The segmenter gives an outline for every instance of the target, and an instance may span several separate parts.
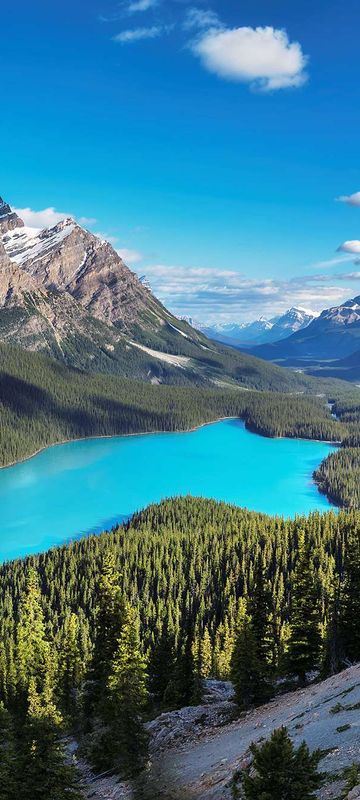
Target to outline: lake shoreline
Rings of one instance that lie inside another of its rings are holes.
[[[240,417],[234,416],[224,416],[208,421],[186,429],[143,431],[131,433],[102,434],[66,439],[43,446],[29,455],[4,465],[0,465],[0,470],[8,469],[26,462],[34,458],[41,453],[51,448],[73,443],[86,441],[106,439],[125,438],[140,436],[167,434],[181,434],[194,432],[208,426],[224,421],[236,420],[243,423],[247,431],[267,439],[276,440],[288,439],[295,441],[304,441],[315,442],[337,446],[341,446],[342,441],[335,441],[305,437],[285,436],[272,436],[257,430],[247,425],[246,421]]]

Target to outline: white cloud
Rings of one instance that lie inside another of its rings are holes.
[[[338,202],[346,203],[347,205],[356,207],[360,207],[360,191],[354,193],[350,195],[343,195],[337,198],[336,198]]]
[[[141,253],[135,250],[127,248],[121,248],[116,251],[126,264],[136,264],[142,261],[143,257]]]
[[[65,218],[72,216],[71,214],[58,211],[53,207],[51,207],[36,211],[30,208],[15,208],[13,209],[24,222],[26,226],[37,228],[43,228],[52,227]]]
[[[193,7],[187,10],[183,27],[187,30],[206,28],[207,29],[217,29],[224,28],[216,12],[210,9],[206,10]]]
[[[134,2],[131,2],[128,7],[128,13],[133,14],[131,13],[143,12],[148,10],[152,8],[157,5],[157,0],[134,0]]]
[[[249,83],[254,87],[266,91],[302,86],[307,80],[305,69],[308,59],[303,52],[301,46],[298,42],[290,42],[286,31],[267,26],[263,28],[259,27],[255,29],[248,27],[220,30],[209,30],[190,44],[191,48],[195,55],[199,57],[205,68],[223,78],[230,80]]]
[[[115,236],[107,233],[108,232],[97,231],[93,234],[102,241],[105,241],[113,245],[115,245],[118,241],[118,237]]]
[[[150,27],[141,27],[133,29],[125,30],[113,37],[113,41],[118,42],[122,44],[131,43],[138,41],[149,39],[153,39],[158,37],[162,35],[165,30],[164,26],[154,26]]]
[[[149,281],[156,296],[178,316],[188,315],[203,321],[249,321],[262,315],[271,317],[286,310],[292,306],[310,307],[315,311],[322,311],[325,307],[334,305],[352,295],[354,287],[348,288],[355,279],[353,274],[349,280],[349,286],[346,286],[346,278],[341,275],[306,275],[287,280],[261,279],[253,279],[235,270],[226,270],[203,267],[188,268],[179,266],[156,264],[141,267],[141,275],[145,274]]]
[[[85,226],[88,225],[92,225],[97,223],[97,219],[95,218],[83,216],[78,219],[78,223]]]
[[[348,240],[343,243],[338,249],[338,251],[342,251],[348,253],[354,254],[356,255],[360,255],[360,240]]]

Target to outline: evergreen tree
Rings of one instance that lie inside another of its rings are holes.
[[[201,676],[200,662],[196,663],[196,659],[194,653],[194,633],[189,613],[180,634],[182,635],[178,643],[177,653],[173,677],[168,686],[165,695],[166,702],[179,707],[190,705],[196,705],[200,703],[203,695],[203,680]]]
[[[234,685],[236,701],[241,709],[245,709],[252,705],[258,705],[267,701],[271,695],[271,690],[269,685],[267,664],[262,661],[259,655],[257,638],[253,623],[249,615],[245,610],[240,618],[235,639],[231,663],[231,677]]]
[[[243,773],[243,786],[245,800],[316,800],[316,790],[321,786],[322,778],[317,768],[321,757],[320,751],[310,752],[304,741],[296,750],[285,727],[273,731],[269,740],[260,745],[253,744],[250,748],[253,758],[251,769]]]
[[[67,718],[73,718],[76,711],[76,691],[79,690],[84,674],[84,666],[81,654],[79,640],[79,626],[77,614],[73,613],[66,617],[64,624],[63,634],[61,638],[58,671],[58,690],[62,711]]]
[[[158,700],[162,701],[169,683],[173,677],[175,665],[175,656],[174,635],[169,629],[168,619],[166,617],[163,622],[161,633],[158,639],[155,643],[150,656],[148,665],[149,685],[149,690]]]
[[[123,624],[112,661],[107,683],[105,699],[99,708],[100,722],[105,728],[94,740],[92,756],[96,769],[113,768],[120,776],[128,777],[137,774],[144,765],[147,753],[147,738],[143,725],[141,714],[147,700],[146,682],[147,678],[145,661],[140,651],[137,614],[128,604],[123,611]]]
[[[58,712],[50,697],[49,690],[46,686],[42,695],[38,692],[35,679],[31,678],[29,683],[28,696],[28,710],[24,724],[18,729],[17,734],[18,767],[20,777],[17,796],[17,800],[69,800],[79,800],[83,797],[80,787],[79,779],[76,770],[67,764],[65,753],[61,741],[61,717]]]
[[[0,800],[16,800],[19,790],[19,783],[21,780],[20,767],[15,742],[13,721],[10,715],[2,705],[0,708]]]
[[[29,686],[31,679],[35,684],[38,690],[42,691],[45,678],[49,680],[49,670],[51,658],[50,645],[46,632],[38,578],[34,569],[30,569],[27,578],[26,588],[20,600],[19,619],[16,631],[16,651],[17,685],[20,702],[25,703]]]
[[[85,725],[90,719],[105,689],[110,672],[113,658],[116,651],[118,640],[121,633],[124,617],[124,603],[120,587],[120,576],[116,566],[115,553],[111,551],[105,554],[102,560],[101,570],[98,585],[95,618],[95,628],[94,647],[84,697],[84,707]]]
[[[360,627],[359,623],[360,607],[360,537],[358,531],[349,536],[346,546],[344,565],[344,578],[340,598],[340,636],[342,647],[342,652],[344,660],[353,663],[360,660]]]
[[[301,683],[305,685],[307,672],[318,667],[320,662],[321,650],[320,612],[312,568],[309,546],[305,541],[305,533],[300,530],[298,545],[298,556],[292,580],[291,597],[290,632],[287,657],[287,669],[290,674],[296,675]]]
[[[254,572],[254,580],[251,598],[249,604],[249,612],[251,617],[257,645],[257,652],[259,661],[264,665],[270,666],[273,652],[273,645],[271,637],[271,626],[270,621],[272,609],[272,600],[271,593],[266,586],[265,581],[264,569],[261,557],[259,557]]]

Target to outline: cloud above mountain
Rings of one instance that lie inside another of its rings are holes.
[[[141,274],[145,273],[156,296],[178,316],[189,315],[203,321],[247,321],[261,315],[272,316],[276,313],[282,313],[291,306],[311,307],[317,312],[353,295],[354,286],[347,287],[342,275],[310,274],[287,280],[263,279],[252,279],[237,271],[198,267],[190,268],[172,265],[156,264],[141,267]],[[354,272],[348,282],[352,285],[356,279]]]
[[[15,213],[24,221],[25,225],[29,227],[40,228],[52,227],[53,226],[65,218],[73,216],[69,213],[58,211],[53,207],[49,207],[38,211],[36,211],[28,207],[26,208],[14,208]]]

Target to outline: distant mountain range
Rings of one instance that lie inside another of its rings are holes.
[[[293,333],[306,327],[317,317],[316,313],[302,308],[292,307],[283,314],[269,319],[262,316],[257,320],[246,323],[220,323],[214,324],[198,323],[190,318],[186,318],[189,323],[205,334],[208,338],[234,346],[251,347],[255,345],[277,341],[287,337]]]
[[[284,340],[265,344],[252,348],[251,352],[259,357],[286,364],[288,366],[314,366],[317,362],[321,363],[345,359],[350,356],[357,361],[358,357],[356,353],[360,348],[360,295],[339,305],[325,310],[304,329],[299,330]],[[336,369],[340,365],[332,365]]]
[[[106,372],[156,383],[211,385],[239,385],[262,389],[272,388],[283,391],[304,387],[304,379],[212,341],[185,322],[174,317],[152,293],[144,277],[140,279],[128,268],[111,244],[86,230],[71,218],[65,219],[49,229],[28,228],[8,204],[0,198],[0,342],[19,346],[28,350],[44,352],[69,366],[89,371]]]

